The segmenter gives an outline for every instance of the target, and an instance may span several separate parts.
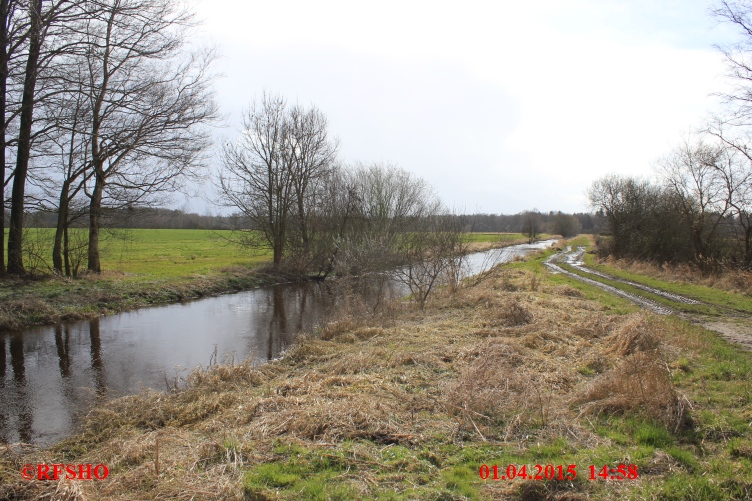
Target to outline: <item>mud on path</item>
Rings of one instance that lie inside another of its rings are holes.
[[[714,317],[678,311],[643,296],[625,291],[597,280],[599,278],[620,283],[660,296],[676,303],[691,304],[709,304],[697,300],[620,278],[588,268],[584,265],[583,258],[586,251],[585,247],[578,247],[575,251],[568,245],[566,249],[549,257],[544,263],[551,272],[564,274],[570,277],[631,301],[643,308],[650,310],[657,314],[666,315],[673,314],[718,333],[730,342],[740,345],[748,351],[752,351],[752,315],[744,313],[714,304],[712,306],[729,312],[720,317]],[[572,267],[580,272],[595,277],[590,278],[574,273],[563,268],[556,263],[562,263]]]

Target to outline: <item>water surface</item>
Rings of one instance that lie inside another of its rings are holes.
[[[197,366],[206,366],[213,361],[223,362],[231,357],[238,361],[250,358],[256,362],[265,362],[278,356],[300,332],[311,331],[331,316],[332,312],[342,308],[346,289],[356,292],[368,304],[408,292],[403,285],[387,280],[362,279],[347,281],[334,280],[272,286],[238,293],[158,307],[152,307],[86,321],[69,322],[54,326],[37,327],[18,332],[0,332],[0,441],[50,444],[75,431],[78,419],[98,401],[135,393],[146,387],[163,391]],[[473,254],[467,257],[466,274],[476,274],[499,262],[505,262],[549,245],[552,240],[535,244],[508,247],[500,251]]]

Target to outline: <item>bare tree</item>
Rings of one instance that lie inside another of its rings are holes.
[[[243,117],[243,129],[237,142],[225,144],[223,153],[224,167],[218,178],[224,204],[239,210],[250,222],[253,229],[259,231],[241,233],[240,240],[255,247],[268,245],[272,249],[274,267],[280,267],[284,258],[288,260],[287,265],[303,270],[317,263],[321,266],[331,247],[318,238],[317,232],[329,226],[333,199],[326,199],[327,190],[326,183],[340,181],[336,176],[330,175],[336,156],[337,143],[330,138],[326,116],[315,107],[306,109],[298,105],[289,108],[283,98],[265,92],[259,101],[254,102]]]
[[[714,16],[736,28],[740,35],[740,40],[736,43],[727,46],[719,47],[725,58],[728,70],[727,77],[731,86],[729,91],[720,94],[728,106],[727,113],[721,120],[723,124],[738,128],[747,129],[752,123],[752,4],[748,1],[733,1],[721,0],[712,11]]]
[[[334,271],[339,259],[341,251],[347,253],[347,244],[354,229],[362,224],[362,211],[358,180],[352,171],[336,164],[327,170],[317,187],[315,214],[313,225],[315,229],[313,234],[312,243],[314,250],[311,263],[321,279],[325,278]]]
[[[213,120],[218,112],[210,89],[211,75],[207,72],[215,54],[211,51],[190,51],[186,49],[189,30],[195,26],[192,14],[176,0],[97,0],[86,27],[87,48],[81,62],[85,70],[83,91],[91,110],[92,117],[89,132],[89,163],[93,172],[85,193],[89,196],[89,221],[88,270],[100,272],[99,240],[104,196],[129,205],[139,203],[155,193],[176,189],[181,178],[201,163],[208,141],[203,125]]]
[[[337,142],[332,140],[329,136],[327,119],[321,111],[314,107],[306,110],[300,106],[293,106],[288,113],[286,139],[288,143],[283,150],[286,163],[292,171],[292,181],[294,200],[294,208],[298,242],[301,248],[302,268],[306,267],[321,256],[311,256],[311,241],[315,238],[317,211],[321,189],[321,184],[325,179],[336,158]]]
[[[340,245],[339,264],[341,271],[349,273],[360,273],[384,270],[405,262],[398,249],[401,241],[409,232],[419,229],[418,223],[421,219],[440,212],[441,204],[431,188],[425,181],[396,166],[375,164],[370,166],[358,165],[350,169],[351,186],[358,204]]]
[[[13,179],[10,222],[8,241],[8,273],[21,274],[25,273],[22,254],[24,203],[24,199],[31,143],[31,133],[34,103],[34,97],[38,72],[38,64],[42,42],[43,16],[42,12],[43,0],[32,0],[29,5],[29,17],[30,21],[29,38],[29,46],[26,67],[21,109],[17,156]]]
[[[414,300],[419,308],[423,309],[430,295],[438,285],[445,284],[456,290],[461,276],[462,264],[466,248],[463,228],[466,222],[440,209],[439,212],[427,214],[416,221],[412,230],[401,235],[398,251],[402,263],[393,271],[393,276],[408,287]]]
[[[671,233],[666,231],[667,225],[676,226],[674,210],[664,211],[664,206],[669,202],[660,189],[643,179],[613,175],[608,175],[595,181],[587,191],[591,207],[605,216],[609,235],[607,242],[611,243],[607,249],[600,245],[599,252],[610,254],[620,257],[627,256],[645,258],[651,257],[672,260],[676,259],[676,252],[665,248],[665,242],[671,239]]]
[[[530,244],[535,242],[540,232],[541,220],[540,214],[536,208],[531,211],[527,211],[523,213],[524,218],[523,221],[523,232],[528,236],[528,240]]]
[[[3,214],[0,220],[0,275],[5,274],[5,200],[6,172],[6,137],[8,113],[7,114],[8,101],[7,97],[8,91],[8,83],[11,59],[17,51],[24,37],[19,34],[23,32],[17,14],[18,4],[17,0],[0,0],[0,206]]]
[[[729,208],[729,200],[726,187],[718,175],[719,169],[718,163],[722,161],[723,149],[700,141],[693,142],[687,140],[659,162],[658,171],[666,185],[677,201],[687,228],[695,261],[711,256],[709,242],[714,236]]]
[[[281,266],[287,239],[290,211],[294,201],[294,173],[289,163],[290,154],[284,150],[292,143],[288,136],[290,131],[285,99],[264,93],[260,101],[254,102],[243,116],[241,135],[236,143],[226,143],[223,148],[223,168],[218,181],[223,205],[238,209],[250,222],[253,230],[242,235],[245,243],[257,247],[266,243],[273,250],[273,265],[277,268]]]
[[[724,189],[724,195],[727,200],[739,231],[738,240],[740,240],[743,251],[741,259],[742,268],[748,269],[752,263],[752,164],[746,156],[741,154],[736,148],[727,146],[722,149],[714,166],[715,172]]]
[[[32,150],[32,143],[35,136],[33,129],[35,107],[51,93],[55,93],[56,89],[49,91],[45,89],[41,94],[37,89],[37,82],[46,69],[59,57],[73,52],[78,42],[76,27],[78,22],[87,15],[84,2],[79,0],[30,0],[26,6],[28,23],[20,26],[29,26],[25,31],[6,29],[6,35],[10,52],[3,57],[6,62],[12,61],[11,55],[19,51],[19,47],[25,45],[25,61],[20,106],[18,111],[19,121],[11,200],[11,209],[8,242],[8,272],[15,274],[24,274],[22,249],[26,187]],[[7,133],[8,117],[6,113],[3,123]],[[7,102],[8,90],[6,85],[6,108],[2,112],[7,112]],[[9,4],[8,9],[13,8],[17,11],[18,7]],[[15,31],[16,41],[10,38]],[[12,24],[12,16],[5,20]],[[9,145],[3,139],[4,147]],[[8,16],[14,11],[8,10]]]
[[[49,204],[57,214],[57,220],[52,253],[53,263],[53,270],[62,275],[72,276],[70,253],[69,227],[72,222],[83,217],[86,212],[82,201],[75,202],[82,192],[88,179],[93,173],[88,162],[90,145],[87,132],[91,122],[91,110],[83,90],[83,80],[79,72],[79,78],[73,78],[69,80],[79,82],[79,86],[45,104],[46,109],[43,113],[48,121],[53,121],[54,125],[47,134],[47,145],[51,150],[47,158],[47,163],[58,167],[52,178],[47,180],[45,190],[52,200]]]

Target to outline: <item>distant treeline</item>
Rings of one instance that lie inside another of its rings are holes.
[[[467,220],[467,230],[477,232],[513,232],[528,233],[531,221],[538,224],[538,233],[545,233],[556,234],[568,237],[583,233],[597,233],[604,229],[605,220],[602,212],[592,213],[581,213],[567,214],[560,211],[554,212],[525,211],[520,213],[511,215],[498,214],[475,214],[464,216]]]
[[[536,232],[562,235],[567,237],[582,233],[598,233],[603,230],[606,222],[602,212],[592,213],[574,213],[527,211],[512,215],[483,213],[455,216],[464,220],[466,231],[477,232],[495,232],[528,233],[531,221],[536,225]],[[105,215],[106,226],[120,228],[167,229],[197,229],[218,230],[242,227],[251,228],[252,224],[244,221],[241,216],[202,215],[177,209],[157,208],[133,208],[129,209],[108,210]],[[57,220],[56,212],[36,211],[26,213],[30,227],[54,228]],[[77,223],[73,223],[72,227],[85,227],[89,224],[83,213]]]
[[[131,209],[105,210],[103,216],[104,222],[103,226],[113,228],[173,229],[204,229],[219,230],[233,227],[238,217],[230,216],[202,215],[195,213],[190,213],[176,209],[154,208],[133,208]],[[29,227],[55,228],[57,220],[57,213],[44,211],[27,212],[26,216]],[[78,219],[72,223],[70,227],[88,227],[88,219],[83,212]],[[6,222],[8,214],[6,210]]]

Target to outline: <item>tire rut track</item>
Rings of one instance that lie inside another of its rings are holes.
[[[571,253],[571,248],[567,246],[567,250],[553,255],[544,261],[544,265],[555,273],[560,273],[575,279],[592,285],[613,294],[627,299],[658,314],[665,315],[678,313],[676,311],[651,300],[638,295],[627,292],[607,284],[585,277],[583,277],[560,267],[557,263],[566,260],[568,264],[573,265],[583,255],[585,251],[584,247],[580,247],[577,253]]]
[[[582,260],[585,253],[585,247],[579,247],[575,252],[568,245],[565,250],[551,256],[544,261],[544,265],[554,273],[560,273],[631,301],[640,306],[661,315],[677,315],[689,321],[700,325],[719,334],[729,341],[738,345],[747,350],[752,351],[752,336],[750,332],[752,325],[745,327],[729,321],[731,316],[738,319],[752,320],[752,315],[730,308],[697,300],[612,276],[586,267]],[[647,292],[658,295],[675,302],[686,304],[707,305],[727,312],[726,318],[712,318],[701,315],[689,314],[675,310],[643,296],[625,291],[594,279],[582,276],[562,268],[556,263],[565,263],[583,273],[604,279],[628,285]]]

